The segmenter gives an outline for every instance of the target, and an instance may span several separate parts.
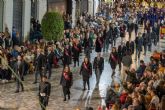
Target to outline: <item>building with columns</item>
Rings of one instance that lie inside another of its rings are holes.
[[[0,32],[4,31],[6,27],[8,28],[10,33],[12,33],[12,28],[15,27],[16,31],[19,32],[22,40],[25,40],[28,36],[30,32],[30,28],[31,26],[30,21],[32,17],[38,20],[39,20],[40,23],[44,15],[47,11],[59,11],[61,14],[65,12],[71,15],[73,21],[76,21],[76,16],[80,15],[83,12],[87,12],[92,15],[97,12],[98,5],[98,1],[100,0],[0,0]],[[73,22],[73,26],[75,26],[75,22]]]

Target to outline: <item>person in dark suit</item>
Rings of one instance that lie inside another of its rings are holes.
[[[131,35],[133,30],[134,24],[132,23],[132,19],[131,17],[127,26],[127,30],[129,35],[129,41],[131,39]]]
[[[44,68],[44,57],[42,53],[41,54],[41,49],[37,49],[37,54],[34,61],[35,71],[35,81],[32,83],[35,84],[37,83],[37,79],[39,73],[40,74],[40,78],[42,78],[42,72]]]
[[[69,66],[65,66],[64,70],[63,70],[60,82],[61,86],[62,85],[64,97],[64,101],[66,101],[66,95],[68,95],[68,101],[70,98],[70,89],[73,83],[72,71],[71,73],[70,70]]]
[[[97,52],[101,52],[101,51],[103,47],[103,37],[102,39],[101,34],[99,34],[96,39],[95,44],[95,51]]]
[[[74,65],[75,68],[76,66],[76,61],[78,64],[79,67],[79,56],[81,52],[81,45],[78,43],[73,43],[72,51],[73,55]]]
[[[84,43],[83,41],[84,45],[84,51],[85,55],[89,58],[87,59],[90,59],[91,48],[91,44],[89,39],[89,35],[87,35],[84,39]]]
[[[98,52],[97,57],[95,57],[93,64],[93,69],[95,70],[96,78],[96,85],[98,86],[100,78],[101,75],[104,69],[104,58],[100,56],[102,55],[99,53]]]
[[[121,41],[123,41],[124,36],[125,38],[125,33],[126,27],[123,22],[120,26],[120,33]]]
[[[83,83],[84,89],[82,90],[86,90],[86,82],[88,86],[88,90],[90,90],[89,78],[92,76],[92,65],[89,60],[88,57],[85,57],[83,62],[82,63],[80,70],[80,75],[82,75],[83,79]]]
[[[70,45],[66,45],[66,47],[64,49],[63,58],[63,62],[64,66],[72,64],[71,63],[71,57],[72,59],[71,54],[71,50],[69,46]]]
[[[48,52],[46,56],[46,61],[45,74],[46,76],[47,70],[49,72],[48,79],[50,79],[52,72],[52,66],[54,57],[54,53],[52,47],[49,47],[48,50]]]
[[[39,102],[42,110],[46,110],[46,107],[48,104],[49,99],[51,91],[51,85],[47,80],[47,76],[42,76],[42,79],[39,85]]]
[[[114,76],[116,67],[118,63],[118,55],[115,47],[113,47],[112,50],[111,54],[110,52],[109,61],[110,65],[112,69],[112,73],[111,77],[113,77]]]
[[[118,54],[118,61],[119,67],[119,71],[121,71],[121,61],[123,56],[122,49],[122,45],[119,45],[118,48],[117,52]]]
[[[14,72],[15,72],[17,76],[16,77],[16,85],[17,87],[15,93],[18,93],[21,85],[21,90],[24,91],[24,87],[22,82],[24,70],[24,64],[22,60],[22,57],[20,55],[17,57],[17,61],[15,63],[14,68]]]

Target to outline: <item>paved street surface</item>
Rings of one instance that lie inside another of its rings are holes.
[[[81,76],[79,74],[79,67],[73,68],[72,67],[74,81],[73,85],[71,89],[71,97],[70,101],[63,102],[63,96],[62,87],[59,85],[62,69],[63,68],[53,69],[53,73],[52,77],[50,81],[52,85],[51,95],[50,97],[49,104],[47,110],[74,110],[77,108],[81,108],[81,110],[85,110],[85,107],[91,106],[92,107],[96,110],[96,108],[100,105],[105,105],[104,98],[105,97],[107,88],[110,86],[112,81],[111,76],[112,71],[109,64],[108,63],[108,59],[109,53],[105,53],[103,54],[105,61],[105,66],[100,81],[99,88],[95,87],[96,80],[95,75],[94,73],[90,79],[90,87],[91,87],[90,91],[82,91],[83,88]],[[18,93],[14,93],[16,88],[16,84],[13,82],[5,84],[0,84],[1,89],[0,90],[0,110],[40,110],[37,93],[38,95],[38,84],[35,85],[31,83],[34,81],[34,75],[26,75],[25,78],[24,85],[25,91],[23,92]],[[148,61],[151,54],[150,52],[147,52],[147,54],[145,57],[142,52],[141,59]],[[136,68],[139,62],[139,61],[135,62],[135,57],[133,54],[133,63],[132,67]],[[119,81],[119,73],[118,68],[117,66],[116,72],[116,76],[114,80],[115,81]],[[156,47],[152,47],[153,49],[151,50],[160,50],[160,45]],[[96,54],[93,50],[92,55],[92,62]],[[120,44],[120,37],[117,41],[117,44]],[[83,56],[82,54],[80,62],[81,61],[82,62],[84,54]],[[127,40],[128,38],[128,34],[126,38]],[[134,37],[132,37],[132,40],[134,40]],[[131,35],[134,36],[134,35],[135,34]]]

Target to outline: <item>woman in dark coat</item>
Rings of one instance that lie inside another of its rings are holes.
[[[64,49],[63,58],[63,62],[64,66],[71,64],[71,57],[72,59],[71,54],[71,50],[69,46],[70,45],[66,45],[66,47]]]
[[[117,50],[118,56],[118,61],[119,67],[119,71],[121,71],[121,67],[122,55],[122,46],[120,44],[118,47],[118,52]]]
[[[72,53],[73,57],[74,63],[74,67],[76,67],[76,63],[77,61],[79,67],[79,56],[81,52],[81,47],[80,43],[73,43],[72,50],[73,55]]]
[[[92,73],[92,65],[87,57],[85,57],[80,69],[80,75],[82,75],[83,79],[83,85],[84,89],[82,90],[86,90],[86,82],[88,86],[88,90],[90,90],[89,78],[91,77]]]
[[[68,95],[68,101],[70,98],[70,89],[73,83],[72,72],[70,72],[70,70],[69,66],[65,66],[65,67],[62,73],[60,84],[62,85],[64,97],[64,101],[66,101],[66,95]]]
[[[112,50],[111,54],[110,52],[109,61],[110,65],[112,69],[112,76],[114,76],[116,67],[118,63],[118,55],[115,47],[113,47]]]
[[[125,36],[125,32],[126,28],[124,24],[122,23],[120,26],[120,33],[121,41],[123,41],[123,39]]]
[[[99,34],[96,39],[95,44],[95,51],[97,52],[101,52],[101,51],[103,47],[103,37],[102,39],[101,34]]]

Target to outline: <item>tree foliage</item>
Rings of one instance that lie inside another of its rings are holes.
[[[60,40],[63,36],[64,27],[64,23],[63,18],[61,14],[57,12],[47,12],[44,16],[42,20],[41,26],[41,30],[43,35],[46,40],[52,40],[56,41]]]

